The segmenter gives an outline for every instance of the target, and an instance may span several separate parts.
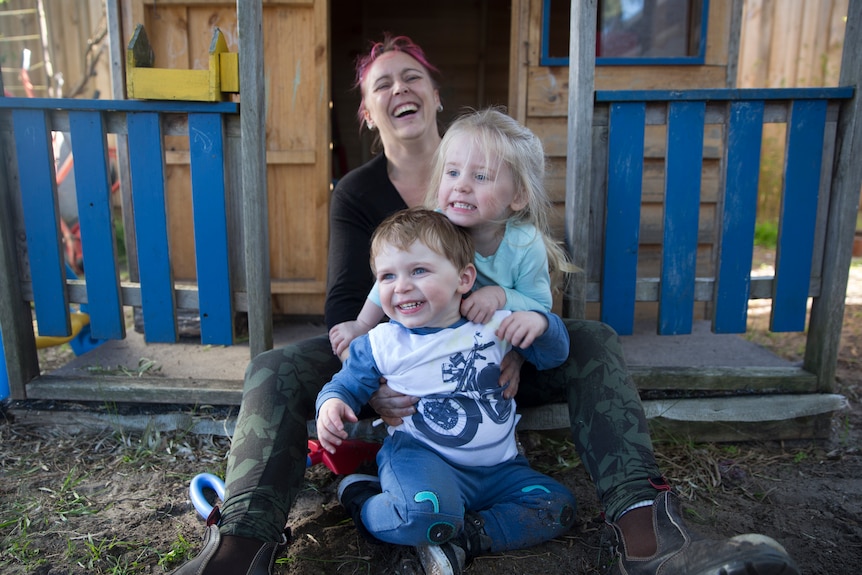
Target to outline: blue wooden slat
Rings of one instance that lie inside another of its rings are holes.
[[[664,335],[686,334],[691,332],[693,313],[699,214],[705,107],[705,102],[670,102],[668,113],[665,190],[665,204],[661,283],[659,298],[659,334]]]
[[[602,273],[601,319],[622,335],[630,335],[633,329],[636,288],[644,146],[645,104],[641,103],[611,104],[608,144],[608,173],[607,210],[604,257]]]
[[[849,99],[853,97],[855,87],[849,86],[844,87],[814,88],[719,89],[673,90],[596,90],[595,97],[597,102],[619,102],[628,101],[632,102],[643,101],[649,102],[680,101],[735,101],[750,100],[754,101],[765,100],[836,99]]]
[[[133,202],[145,337],[148,342],[175,342],[177,338],[176,308],[170,259],[164,180],[163,143],[158,113],[151,112],[127,114],[127,119],[131,180],[133,188]]]
[[[27,247],[39,335],[60,337],[70,335],[69,300],[65,282],[64,258],[60,240],[60,217],[56,189],[54,161],[50,132],[47,127],[46,111],[37,110],[14,110],[12,114]]]
[[[224,147],[221,115],[216,114],[189,114],[189,124],[192,190],[196,254],[196,263],[202,343],[228,345],[233,344],[233,312],[229,268],[227,218],[224,173]]]
[[[85,268],[91,333],[95,339],[121,339],[125,337],[124,317],[121,300],[116,248],[113,231],[111,203],[111,186],[105,126],[102,113],[93,111],[74,111],[69,114],[73,154],[75,165],[75,179],[78,211]]]
[[[191,112],[233,114],[238,113],[239,104],[235,102],[217,102],[213,103],[184,101],[126,100],[105,100],[58,98],[18,98],[8,97],[0,99],[0,109],[72,110],[87,111],[151,112],[170,113],[187,113]]]
[[[806,318],[820,180],[827,103],[823,101],[796,101],[792,105],[790,118],[788,122],[784,194],[782,199],[771,324],[771,331],[804,331]]]
[[[713,328],[716,333],[744,333],[747,328],[747,317],[756,212],[763,122],[764,102],[751,101],[731,103],[726,140],[726,186],[722,222],[720,256],[716,289]]]

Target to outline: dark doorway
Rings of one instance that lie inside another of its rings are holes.
[[[419,2],[392,0],[330,0],[331,78],[333,109],[333,178],[337,179],[346,171],[359,165],[370,157],[370,139],[360,139],[356,114],[360,96],[352,89],[355,58],[368,48],[369,42],[381,39],[384,32],[409,36],[424,49],[428,58],[442,73],[441,99],[445,108],[440,118],[444,126],[467,107],[478,108],[490,105],[506,105],[508,100],[511,0],[436,0],[432,2]]]

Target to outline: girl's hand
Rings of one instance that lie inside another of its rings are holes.
[[[346,353],[349,348],[349,344],[357,337],[370,331],[366,326],[357,320],[343,322],[332,327],[329,331],[329,337],[333,353],[338,356],[343,360],[346,359]]]
[[[520,371],[525,359],[520,353],[512,348],[504,357],[501,361],[501,374],[498,383],[501,387],[508,383],[508,387],[503,392],[503,397],[507,399],[513,399],[518,392],[520,379]]]
[[[496,311],[504,308],[506,303],[506,295],[504,290],[497,286],[485,286],[474,291],[466,298],[462,300],[461,307],[461,315],[473,322],[483,324],[487,323]]]
[[[504,319],[495,333],[498,337],[507,341],[513,345],[522,349],[526,349],[534,342],[536,338],[543,334],[548,328],[548,319],[540,313],[528,311],[521,311],[513,313]]]
[[[358,418],[350,407],[340,399],[332,398],[324,402],[319,411],[316,424],[318,438],[323,448],[330,453],[335,453],[338,446],[342,444],[343,440],[347,439],[348,434],[344,428],[343,421],[357,422]]]
[[[417,397],[404,395],[391,389],[386,383],[384,379],[381,379],[381,384],[377,391],[373,394],[369,400],[369,404],[381,417],[386,424],[390,426],[395,427],[402,424],[402,418],[412,415],[416,410],[414,406],[418,401]]]

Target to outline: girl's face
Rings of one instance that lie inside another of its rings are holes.
[[[384,147],[391,142],[420,138],[432,132],[437,138],[437,110],[440,103],[438,91],[434,86],[429,73],[421,64],[412,57],[400,51],[390,51],[378,57],[370,67],[362,82],[362,90],[366,124],[370,123],[369,128],[379,130]]]
[[[384,245],[374,260],[382,308],[387,316],[408,328],[431,327],[448,327],[460,319],[461,295],[470,291],[475,279],[475,269],[471,264],[459,271],[449,259],[439,254],[420,241],[415,241],[406,251],[391,244]]]
[[[444,171],[437,194],[438,206],[454,224],[467,228],[476,228],[491,225],[498,226],[505,222],[512,213],[523,209],[526,205],[522,198],[523,194],[519,193],[510,169],[495,152],[484,152],[469,134],[458,134],[453,136],[444,158]]]

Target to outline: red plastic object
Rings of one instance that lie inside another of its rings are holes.
[[[323,449],[319,441],[313,439],[308,441],[308,450],[307,465],[309,466],[321,463],[338,475],[352,474],[362,463],[374,460],[381,446],[381,443],[356,440],[345,440],[337,449],[336,453],[332,454]]]

